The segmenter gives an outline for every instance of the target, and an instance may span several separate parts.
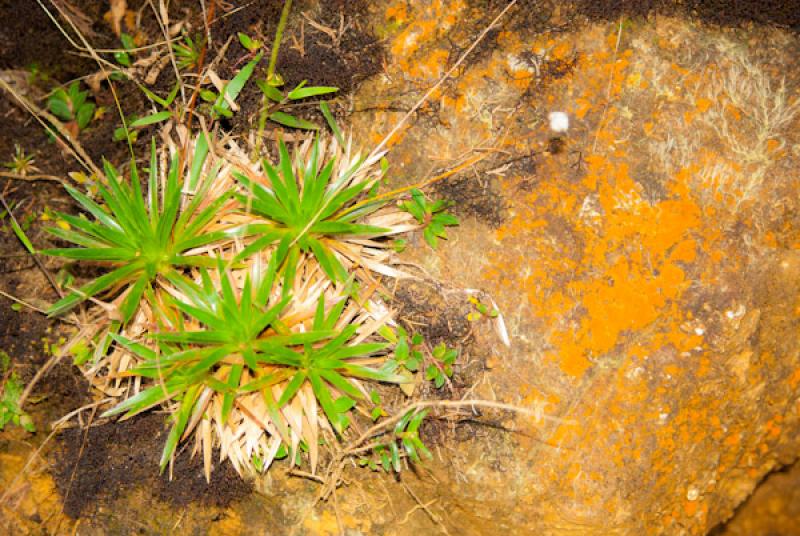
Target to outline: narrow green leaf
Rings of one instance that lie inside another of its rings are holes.
[[[236,99],[246,83],[252,75],[255,67],[261,59],[263,54],[259,53],[254,59],[246,64],[232,80],[225,85],[223,93],[218,97],[215,106],[221,111],[229,111],[230,107],[227,100],[223,96],[227,96],[230,100],[235,102]]]
[[[275,122],[288,127],[309,130],[319,130],[319,126],[304,119],[296,117],[281,111],[277,111],[269,114],[269,119]]]
[[[328,123],[328,125],[336,138],[336,140],[343,148],[345,144],[344,141],[344,136],[342,136],[342,132],[338,125],[337,125],[330,108],[328,106],[328,102],[323,101],[318,104],[321,111],[322,109],[322,114],[325,118]]]
[[[161,111],[144,117],[131,122],[128,126],[131,128],[141,127],[164,121],[170,118],[172,114],[168,111]]]
[[[278,406],[282,408],[283,407],[292,400],[295,395],[306,380],[306,374],[299,370],[292,378],[284,390],[278,402]]]
[[[176,446],[186,427],[199,391],[202,385],[196,385],[189,388],[185,393],[179,407],[178,413],[172,417],[175,421],[165,444],[160,461],[160,466],[162,473],[174,453]]]
[[[76,116],[76,120],[78,124],[80,131],[86,128],[94,116],[95,108],[95,104],[91,103],[86,103],[81,106],[78,110]]]
[[[257,80],[256,83],[259,88],[264,94],[267,98],[277,103],[281,103],[284,99],[284,95],[280,90],[275,87],[270,85],[262,80]]]
[[[35,249],[23,230],[19,225],[16,219],[13,214],[9,214],[10,218],[10,223],[14,232],[17,237],[27,250],[30,254],[35,255],[36,253]]]
[[[289,92],[287,96],[291,100],[298,100],[313,96],[314,96],[332,93],[338,91],[338,88],[326,86],[314,86],[310,87],[306,86],[307,87],[298,87]]]
[[[230,392],[224,395],[221,413],[221,418],[223,427],[226,424],[234,403],[235,394]],[[227,386],[231,389],[235,389],[239,384],[243,371],[243,367],[240,363],[232,366],[227,379]]]

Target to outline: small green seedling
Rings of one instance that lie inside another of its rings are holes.
[[[242,46],[250,52],[250,53],[255,54],[262,48],[263,44],[261,41],[253,39],[241,32],[239,32],[238,35],[239,40]]]
[[[379,393],[374,389],[370,393],[370,398],[371,402],[375,405],[370,414],[373,421],[377,421],[380,417],[387,417],[388,415],[387,411],[383,408],[382,403],[382,399]]]
[[[132,143],[137,140],[139,130],[147,126],[163,122],[173,118],[178,119],[181,110],[171,109],[180,88],[180,83],[176,83],[168,95],[164,98],[160,97],[145,87],[141,85],[139,87],[151,101],[162,109],[143,117],[132,116],[127,118],[125,124],[114,130],[114,140],[119,141],[128,139]]]
[[[178,68],[182,70],[189,70],[197,67],[203,46],[206,40],[201,36],[197,36],[193,39],[188,34],[179,42],[173,44],[173,51],[175,55]]]
[[[452,378],[454,372],[453,367],[458,355],[457,349],[447,348],[446,343],[441,343],[431,350],[425,343],[423,336],[417,332],[410,337],[404,328],[398,325],[394,359],[397,364],[412,373],[425,369],[425,379],[433,382],[437,389],[442,387],[446,382],[448,378]]]
[[[15,151],[14,155],[10,161],[4,163],[3,166],[10,170],[13,173],[20,176],[26,176],[31,173],[39,170],[34,164],[35,160],[33,155],[26,155],[24,149],[19,144],[15,144]]]
[[[262,53],[258,53],[255,58],[246,64],[233,79],[228,82],[217,96],[212,106],[212,115],[216,117],[220,117],[230,118],[234,114],[231,110],[230,103],[235,101],[247,82],[251,77],[256,66],[260,61],[263,55]]]
[[[375,472],[381,468],[386,472],[393,471],[397,473],[401,473],[401,458],[406,457],[413,463],[420,463],[423,457],[427,459],[432,459],[432,454],[422,441],[419,434],[419,429],[428,411],[411,410],[401,419],[393,429],[391,441],[373,447],[373,458],[362,457],[358,461],[359,466],[368,467]]]
[[[457,349],[448,349],[443,341],[433,349],[432,354],[433,361],[426,369],[425,378],[434,382],[437,389],[441,388],[445,383],[447,378],[452,378],[453,374],[453,366],[458,355]]]
[[[50,96],[47,102],[49,111],[58,118],[68,123],[72,123],[76,125],[79,131],[85,129],[89,124],[93,117],[95,110],[95,104],[87,101],[88,91],[80,91],[80,82],[76,81],[71,84],[67,90],[60,88],[56,89]]]
[[[411,189],[411,200],[401,203],[400,207],[411,214],[418,222],[424,226],[423,233],[424,238],[431,248],[436,249],[439,237],[447,240],[446,227],[458,225],[460,221],[454,216],[444,211],[453,204],[451,201],[439,200],[429,204],[424,195],[419,189]]]
[[[24,390],[24,386],[15,373],[10,370],[10,358],[7,353],[0,351],[0,374],[2,374],[2,383],[0,383],[0,431],[2,431],[8,423],[11,423],[20,426],[30,433],[35,432],[35,427],[31,418],[21,408],[19,404],[20,398]]]
[[[114,141],[120,141],[127,140],[131,143],[135,143],[138,138],[138,131],[131,129],[131,125],[139,119],[137,115],[132,115],[125,118],[125,123],[121,126],[116,128],[113,133],[113,137]]]
[[[307,81],[303,81],[293,89],[284,94],[279,88],[282,82],[278,83],[261,80],[255,81],[266,98],[266,117],[270,120],[281,125],[306,130],[319,130],[319,126],[309,121],[290,114],[282,110],[290,103],[312,97],[337,92],[338,88],[327,86],[306,86]],[[323,114],[330,113],[326,105],[323,109]]]
[[[499,315],[499,311],[495,307],[490,308],[481,302],[474,296],[469,296],[468,301],[475,307],[475,311],[469,313],[467,317],[469,321],[476,321],[484,317],[495,318]]]
[[[398,338],[395,350],[395,359],[398,364],[411,372],[417,372],[423,367],[424,357],[421,347],[424,343],[424,338],[420,333],[415,333],[409,338],[408,334],[404,328],[397,326]]]
[[[120,37],[123,49],[114,53],[114,59],[121,65],[125,67],[130,67],[132,63],[131,58],[131,51],[136,47],[132,37],[126,33],[122,33]]]

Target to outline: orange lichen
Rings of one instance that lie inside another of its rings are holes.
[[[570,376],[581,377],[594,363],[636,333],[654,324],[663,324],[652,338],[650,350],[666,343],[686,352],[703,342],[678,328],[682,314],[675,304],[690,283],[685,266],[694,262],[703,241],[714,238],[702,232],[703,211],[689,188],[697,170],[686,168],[677,173],[666,186],[670,196],[657,202],[646,201],[640,184],[631,177],[630,162],[635,161],[625,148],[627,142],[619,131],[619,109],[611,102],[622,94],[633,79],[637,88],[640,74],[629,74],[631,50],[616,50],[616,34],[607,37],[610,49],[583,55],[575,75],[582,88],[574,101],[573,113],[580,119],[600,122],[593,135],[595,149],[584,156],[586,171],[580,183],[564,179],[555,161],[546,162],[539,174],[549,178],[514,207],[514,216],[495,234],[500,243],[524,241],[537,255],[509,259],[507,254],[498,259],[500,267],[488,266],[485,275],[502,286],[522,287],[527,294],[534,314],[552,325],[550,357]],[[565,231],[582,247],[565,255],[557,243]],[[502,265],[521,266],[523,275],[517,282],[503,274]],[[699,111],[706,111],[710,103],[700,100],[695,103]],[[677,64],[673,68],[687,76]],[[653,122],[646,129],[652,133]]]

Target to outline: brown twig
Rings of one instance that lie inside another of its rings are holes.
[[[13,180],[27,181],[32,182],[41,180],[46,181],[58,182],[62,184],[66,184],[66,181],[56,176],[44,174],[22,175],[16,173],[10,172],[0,172],[0,177]]]

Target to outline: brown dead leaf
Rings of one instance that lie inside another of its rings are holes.
[[[117,36],[120,36],[122,31],[121,24],[122,19],[124,18],[127,10],[127,0],[111,0],[110,5],[110,10],[109,12],[111,25],[113,30]]]

